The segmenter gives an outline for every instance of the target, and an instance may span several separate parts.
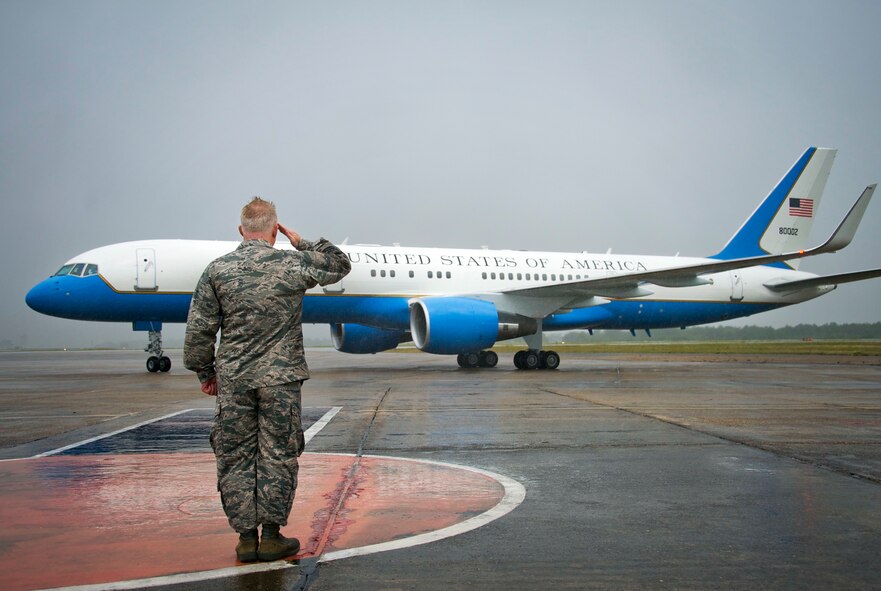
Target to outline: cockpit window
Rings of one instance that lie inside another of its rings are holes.
[[[53,276],[61,276],[70,275],[74,276],[85,277],[98,274],[98,266],[94,264],[78,263],[73,264],[67,264],[61,267]]]

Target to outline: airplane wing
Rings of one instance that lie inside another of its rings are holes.
[[[874,183],[866,188],[828,240],[816,247],[802,251],[725,260],[711,259],[701,263],[611,276],[549,285],[506,290],[493,294],[481,294],[480,298],[494,301],[503,309],[535,317],[540,317],[565,307],[584,307],[608,303],[608,298],[623,299],[642,297],[654,293],[644,286],[650,284],[666,287],[687,287],[711,283],[703,275],[835,252],[848,246],[852,240],[876,187]],[[805,287],[816,284],[814,278],[800,282],[790,282],[786,288],[780,283],[780,290],[791,289],[798,283]],[[865,271],[868,275],[850,278],[851,274],[842,275],[838,282],[854,281],[875,276],[871,271]],[[819,278],[821,285],[835,284],[828,278]]]
[[[812,287],[825,286],[829,286],[868,279],[881,276],[881,268],[833,275],[791,281],[781,281],[765,283],[764,286],[773,291],[780,292],[794,291]]]

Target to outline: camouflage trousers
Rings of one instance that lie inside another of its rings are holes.
[[[218,486],[224,510],[232,528],[241,533],[255,529],[260,524],[286,525],[291,509],[297,485],[298,459],[304,448],[304,437],[301,425],[301,382],[238,391],[221,386],[217,397],[214,423],[210,439],[217,461]]]

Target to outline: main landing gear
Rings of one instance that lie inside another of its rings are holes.
[[[463,368],[471,368],[484,367],[488,368],[495,367],[498,362],[498,356],[495,352],[488,350],[489,351],[471,352],[457,355],[457,359],[458,365]]]
[[[549,351],[541,350],[542,344],[542,323],[539,319],[537,329],[534,334],[524,336],[528,349],[516,353],[514,357],[514,363],[517,369],[529,370],[532,369],[557,369],[560,363],[560,355],[554,351]]]
[[[165,373],[169,371],[171,367],[171,360],[163,354],[161,339],[161,331],[149,330],[149,343],[145,349],[150,355],[146,362],[146,367],[148,371],[152,373],[161,372]]]
[[[517,368],[522,370],[533,369],[557,369],[560,363],[560,355],[554,351],[541,351],[530,349],[528,350],[518,351],[514,356],[514,363]]]

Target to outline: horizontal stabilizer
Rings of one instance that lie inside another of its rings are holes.
[[[881,268],[876,269],[845,273],[792,281],[769,282],[764,284],[768,289],[777,292],[790,292],[813,287],[830,286],[869,279],[877,277],[881,277]]]

